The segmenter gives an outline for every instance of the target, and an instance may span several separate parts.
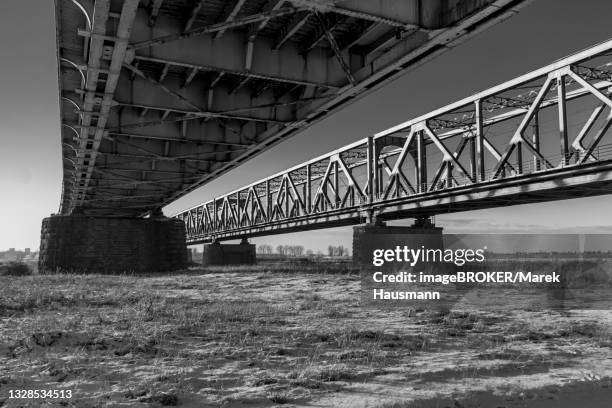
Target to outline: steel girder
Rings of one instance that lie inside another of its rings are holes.
[[[557,62],[406,122],[175,215],[185,222],[189,242],[193,243],[347,225],[378,219],[430,216],[441,213],[563,199],[609,193],[612,185],[612,140],[608,139],[612,121],[612,68],[612,39]]]
[[[60,213],[68,214],[76,210],[93,215],[146,215],[215,178],[342,107],[481,30],[516,13],[528,0],[453,0],[449,1],[391,0],[297,1],[275,0],[196,0],[56,0],[57,36],[64,175]],[[153,195],[149,192],[157,182],[165,186]],[[109,189],[117,179],[125,180],[121,188]]]

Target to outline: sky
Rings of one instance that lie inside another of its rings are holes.
[[[612,3],[608,0],[536,0],[514,17],[489,29],[342,110],[165,208],[164,213],[170,215],[314,157],[505,81],[599,42],[612,38],[609,17],[612,13]],[[61,192],[61,156],[53,2],[48,0],[1,0],[0,9],[0,53],[3,57],[0,67],[0,248],[39,248],[41,219],[58,210]],[[612,232],[611,195],[574,200],[508,207],[435,216],[436,223],[451,232]],[[298,244],[314,250],[324,250],[329,245],[351,246],[352,229],[348,227],[255,238],[253,243]],[[27,20],[29,29],[22,29]]]

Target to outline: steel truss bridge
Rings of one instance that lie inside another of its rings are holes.
[[[612,143],[608,131],[612,122],[612,39],[559,61],[401,124],[192,208],[176,216],[185,222],[189,244],[251,236],[266,235],[392,219],[429,216],[441,213],[607,194],[612,191]]]
[[[285,139],[486,28],[517,13],[529,0],[55,0],[64,175],[60,214],[79,212],[93,216],[144,216],[156,212],[179,197],[212,180]],[[248,195],[241,194],[226,212],[238,211],[236,229],[264,221],[268,223],[278,218],[271,200],[260,214],[242,210]],[[338,166],[352,173],[365,159],[361,146],[339,154]],[[301,171],[291,172],[290,191],[325,175],[320,165],[313,163],[308,177]],[[301,204],[310,215],[323,204],[303,198]],[[265,192],[260,185],[254,187],[255,201],[261,200]],[[220,211],[213,219],[218,228],[225,225]],[[355,204],[363,200],[361,188],[355,187]],[[399,140],[398,135],[381,138],[378,147],[387,140]],[[271,181],[271,190],[287,189]],[[330,174],[340,175],[333,167]]]

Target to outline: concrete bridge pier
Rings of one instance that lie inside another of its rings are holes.
[[[202,264],[204,266],[242,265],[252,265],[256,263],[256,247],[254,244],[250,244],[246,238],[243,238],[239,244],[221,244],[220,242],[216,241],[210,244],[204,244],[203,251]]]
[[[444,249],[442,227],[436,227],[431,221],[430,217],[421,217],[416,219],[412,226],[388,226],[383,222],[379,220],[371,223],[353,227],[353,263],[357,265],[372,265],[372,261],[373,251],[377,249],[395,249],[397,246],[417,249],[423,246],[427,249]],[[402,265],[394,264],[395,268],[401,269]]]
[[[187,267],[187,251],[184,221],[174,218],[167,218],[160,214],[144,218],[92,217],[77,213],[70,215],[56,215],[43,219],[41,231],[41,239],[39,261],[39,270],[43,273],[57,272],[96,273],[141,273],[179,270]]]

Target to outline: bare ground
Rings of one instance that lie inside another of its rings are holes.
[[[144,407],[149,406],[212,407],[371,407],[375,408],[562,407],[612,407],[612,311],[527,311],[507,313],[423,312],[411,313],[405,309],[388,311],[359,307],[359,275],[322,273],[288,273],[262,266],[225,271],[189,270],[183,274],[148,276],[58,275],[0,278],[0,406]],[[10,389],[73,389],[71,400],[17,400],[7,398]]]

